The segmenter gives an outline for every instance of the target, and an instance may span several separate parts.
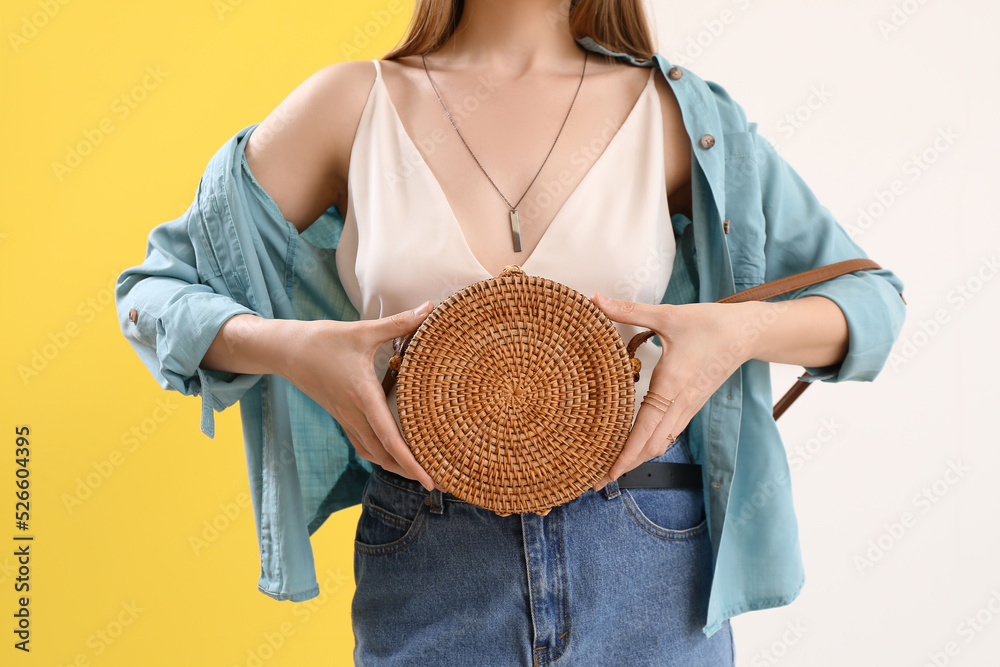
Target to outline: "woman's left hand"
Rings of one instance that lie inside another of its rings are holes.
[[[755,327],[746,327],[756,311],[754,302],[729,303],[651,304],[611,298],[596,293],[590,298],[613,321],[653,330],[659,337],[664,351],[653,369],[642,367],[639,373],[650,373],[649,390],[674,401],[665,413],[647,403],[639,405],[643,396],[635,396],[638,413],[619,457],[609,472],[594,488],[599,491],[608,483],[653,457],[663,454],[672,443],[668,435],[676,437],[728,377],[754,355],[753,344],[759,332]],[[648,339],[643,345],[656,344]]]

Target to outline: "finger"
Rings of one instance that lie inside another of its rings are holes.
[[[652,304],[608,297],[595,291],[590,298],[608,317],[614,321],[643,327],[655,330],[659,325],[664,312],[665,304]]]
[[[411,475],[405,471],[384,447],[365,416],[359,412],[358,416],[362,423],[362,428],[366,434],[365,439],[365,446],[371,453],[368,459],[377,464],[384,469],[405,477],[412,479]]]
[[[611,480],[606,474],[594,485],[593,490],[595,491],[599,491],[603,489]]]
[[[375,330],[373,334],[379,344],[414,331],[433,309],[433,303],[428,300],[416,308],[404,311],[374,320],[366,320]]]
[[[393,462],[391,456],[385,451],[364,415],[359,411],[357,417],[361,424],[360,428],[355,430],[356,436],[360,444],[356,448],[360,456],[365,459],[384,468],[389,469]]]
[[[660,423],[667,415],[646,403],[642,403],[633,426],[620,455],[607,474],[610,480],[617,480],[620,476],[636,467],[641,461],[640,457],[647,449],[648,444]]]
[[[640,407],[633,427],[622,453],[607,475],[615,481],[620,475],[633,469],[646,460],[662,453],[657,447],[667,440],[667,434],[672,434],[676,431],[658,429],[665,428],[677,429],[678,419],[684,409],[686,396],[682,396],[683,390],[676,392],[667,389],[663,386],[666,381],[664,367],[658,363],[651,374],[647,392],[653,394],[647,400],[644,395],[640,401]],[[634,443],[628,442],[634,437],[640,442]]]
[[[667,410],[667,412],[657,425],[647,443],[647,449],[648,455],[645,460],[661,455],[674,445],[682,432],[688,425],[691,418],[702,407],[691,402],[694,392],[686,388],[675,397],[674,401]],[[649,400],[645,403],[649,406]]]
[[[401,469],[392,457],[385,449],[371,426],[364,412],[359,409],[355,409],[346,417],[340,421],[344,426],[345,430],[361,457],[386,469],[399,474]]]
[[[356,429],[345,421],[340,423],[344,428],[349,440],[356,451],[361,458],[369,461],[373,461],[373,455],[365,444],[363,439]]]
[[[398,426],[389,409],[385,397],[382,393],[380,384],[375,384],[372,390],[373,394],[369,400],[365,414],[372,429],[385,451],[410,475],[405,475],[418,481],[429,491],[434,489],[434,481],[416,460],[403,438]]]
[[[634,469],[640,462],[652,457],[648,456],[637,461],[646,449],[648,442],[655,432],[657,426],[664,416],[663,412],[658,410],[640,397],[638,409],[634,422],[622,450],[608,473],[595,484],[594,491],[601,491],[610,481],[615,480],[622,474]],[[659,376],[664,375],[663,367],[658,363],[653,369],[650,379],[649,387],[658,386],[663,382],[658,380]],[[657,393],[670,396],[662,391]]]
[[[386,452],[385,459],[386,459],[384,464],[380,464],[382,468],[408,479],[413,479],[411,475],[406,471],[390,456]]]
[[[686,426],[687,422],[681,411],[676,411],[671,417],[668,413],[658,424],[647,444],[647,446],[651,451],[649,458],[660,455],[666,452],[669,448],[674,446],[679,435]],[[676,404],[670,408],[672,410],[678,405]]]

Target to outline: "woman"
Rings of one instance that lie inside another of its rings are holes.
[[[282,284],[204,320],[197,335],[212,341],[203,356],[163,352],[184,347],[184,325],[162,326],[169,285],[144,292],[139,285],[167,274],[152,261],[123,273],[116,292],[124,332],[171,386],[193,394],[241,374],[253,381],[281,376],[333,417],[372,474],[361,492],[338,478],[340,506],[327,502],[309,525],[311,534],[331,510],[364,500],[357,533],[353,615],[357,664],[590,664],[613,659],[641,665],[733,665],[731,615],[791,602],[803,584],[784,453],[771,416],[767,362],[802,364],[821,380],[873,379],[902,321],[901,281],[887,270],[846,276],[773,303],[716,304],[713,300],[742,287],[863,254],[755,130],[725,131],[746,118],[725,93],[657,56],[638,0],[418,1],[408,40],[381,60],[334,64],[308,79],[253,131],[238,136],[256,195],[302,237],[333,208],[345,214],[334,260],[339,281],[361,319],[354,323],[325,312],[291,318],[265,308],[268,299],[284,300]],[[588,293],[625,335],[652,328],[664,345],[643,345],[648,358],[636,396],[645,396],[621,455],[605,479],[585,494],[546,515],[498,516],[442,493],[405,446],[392,399],[380,386],[392,338],[415,330],[434,304],[467,284],[496,275],[510,263]],[[706,488],[620,489],[620,476],[649,460],[702,464]],[[213,265],[196,273],[222,297],[241,281],[194,237],[188,263]],[[240,258],[291,255],[267,236],[242,243]],[[221,215],[210,178],[204,182],[206,215],[240,216],[241,205]],[[197,369],[177,370],[168,376],[162,369],[185,356],[201,359]],[[721,191],[729,197],[714,228],[709,204],[721,202]],[[746,504],[766,482],[768,504]],[[141,331],[145,308],[161,326]],[[291,409],[293,434],[305,428]],[[268,271],[247,280],[267,285]]]

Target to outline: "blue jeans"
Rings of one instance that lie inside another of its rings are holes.
[[[518,514],[502,517],[437,490],[429,492],[417,483],[376,466],[366,486],[357,530],[354,559],[356,591],[352,604],[352,622],[356,643],[354,658],[357,665],[497,665],[577,665],[614,664],[698,667],[730,667],[735,664],[733,639],[729,620],[709,639],[703,634],[712,572],[711,551],[701,488],[620,489],[615,482],[552,509],[548,515]],[[693,462],[684,434],[656,460]]]

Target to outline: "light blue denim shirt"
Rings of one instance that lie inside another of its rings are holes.
[[[357,456],[341,426],[321,407],[280,376],[239,374],[203,370],[198,365],[225,320],[241,312],[282,319],[359,319],[340,282],[333,257],[343,224],[342,212],[332,206],[301,235],[252,176],[243,153],[255,123],[234,134],[209,161],[192,204],[179,218],[157,225],[149,234],[144,262],[121,273],[115,287],[117,311],[123,333],[162,388],[202,397],[201,430],[214,438],[214,413],[239,402],[261,563],[258,590],[278,600],[304,601],[319,595],[310,537],[331,513],[358,503],[371,466]],[[582,47],[643,67],[659,67],[679,103],[692,150],[692,217],[675,212],[671,218],[678,250],[663,303],[711,302],[753,285],[842,260],[867,256],[794,170],[765,139],[723,87],[657,55],[646,61],[604,49],[590,38],[576,40]],[[773,400],[768,362],[751,359],[729,376],[689,424],[689,447],[703,468],[706,511],[713,550],[714,573],[704,633],[710,637],[726,619],[744,612],[789,604],[800,593],[804,577],[787,457],[772,411]],[[872,381],[883,368],[905,319],[902,280],[888,269],[853,272],[772,300],[822,294],[843,309],[849,329],[849,350],[841,363],[823,368],[807,368],[809,382]]]

